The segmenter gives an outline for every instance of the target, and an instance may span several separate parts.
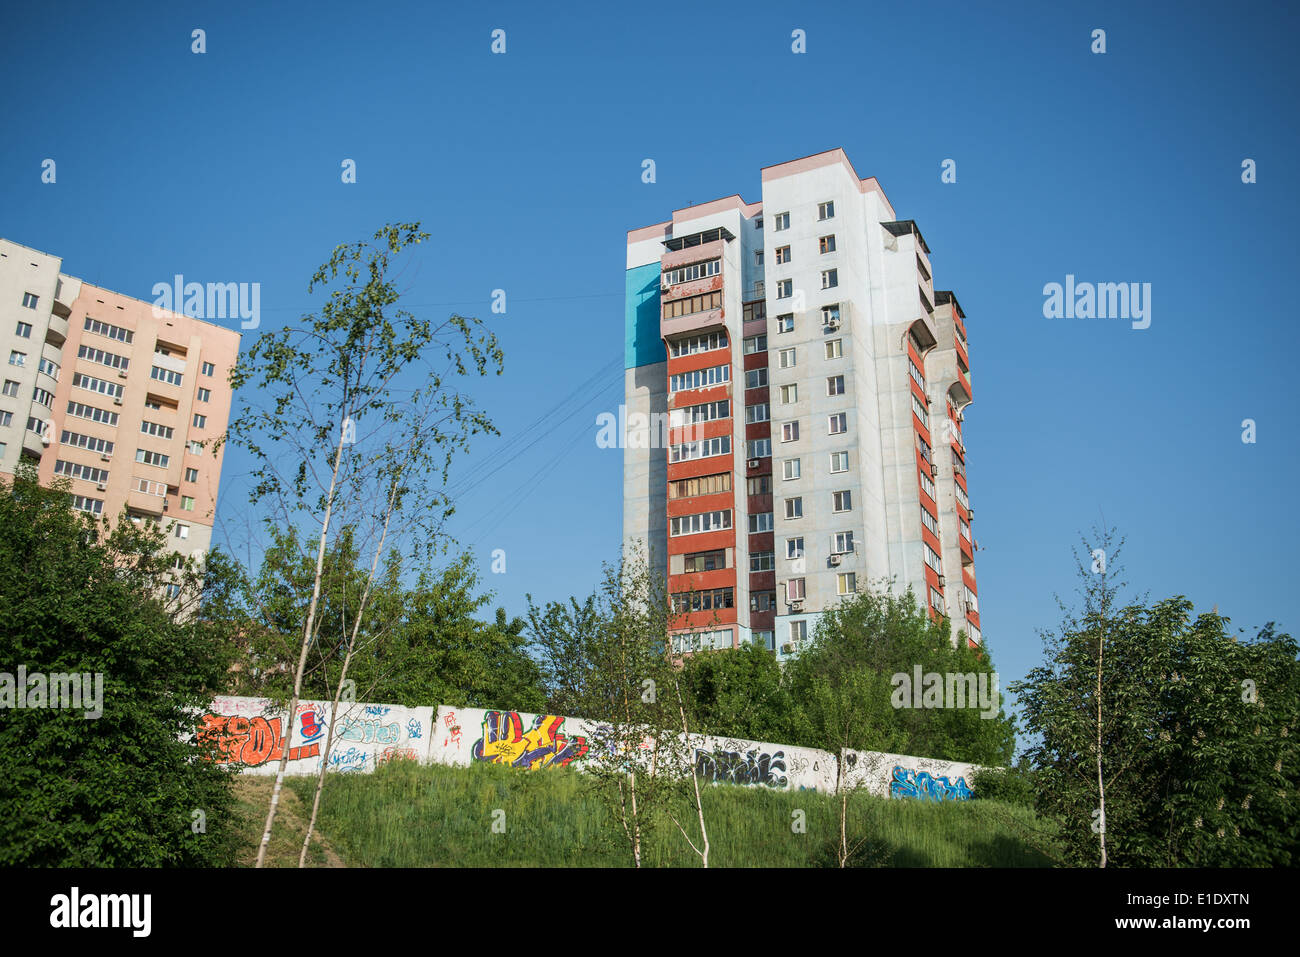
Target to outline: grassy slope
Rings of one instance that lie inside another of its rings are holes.
[[[396,762],[370,775],[331,775],[323,798],[321,827],[327,842],[308,856],[312,866],[623,866],[630,863],[627,847],[611,843],[617,836],[599,799],[588,791],[590,779],[564,768],[531,773],[485,764],[462,769]],[[1041,842],[1045,826],[1027,810],[995,802],[927,803],[856,797],[851,801],[849,836],[866,838],[860,863],[887,866],[1046,866],[1050,862],[1032,846]],[[723,786],[704,790],[705,815],[711,838],[711,866],[780,867],[833,866],[838,832],[838,801],[826,795]],[[275,864],[295,866],[315,780],[291,777],[280,805],[285,833],[278,822],[268,855]],[[247,821],[244,863],[254,859],[272,780],[247,778],[238,783]],[[648,837],[644,863],[651,866],[699,866],[699,860],[669,823]],[[695,839],[693,806],[680,807],[678,818]],[[505,811],[505,833],[492,832],[496,810]],[[804,811],[805,833],[793,831],[794,811]]]

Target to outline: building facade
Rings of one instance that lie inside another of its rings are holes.
[[[238,356],[240,333],[205,321],[155,309],[153,305],[63,275],[58,258],[0,238],[0,355],[3,389],[0,395],[0,473],[12,474],[24,458],[36,466],[43,485],[62,477],[70,481],[73,507],[115,520],[123,511],[133,521],[160,524],[174,552],[199,557],[210,549],[223,454],[214,452],[210,441],[225,432],[233,400],[227,377]]]
[[[818,616],[845,596],[869,587],[910,588],[934,618],[949,617],[954,641],[981,642],[962,422],[972,396],[964,314],[953,293],[935,290],[928,248],[916,223],[899,219],[875,178],[860,179],[842,149],[762,169],[762,201],[748,204],[737,195],[673,212],[671,220],[628,232],[625,319],[625,405],[629,430],[624,459],[624,543],[645,542],[674,604],[678,650],[735,647],[751,640],[787,657],[812,635]]]

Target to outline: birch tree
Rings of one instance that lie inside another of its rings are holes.
[[[252,503],[269,508],[268,524],[307,530],[316,538],[316,560],[309,593],[301,596],[305,611],[288,711],[291,723],[296,716],[309,659],[320,630],[318,616],[326,554],[334,529],[342,522],[358,530],[358,548],[428,558],[446,548],[441,526],[454,510],[444,491],[450,464],[476,434],[497,433],[490,420],[461,389],[467,378],[503,372],[503,355],[495,336],[477,319],[454,314],[437,323],[402,307],[397,257],[428,238],[417,223],[387,224],[370,239],[338,246],[311,278],[308,293],[328,293],[319,309],[278,330],[263,333],[231,372],[231,383],[250,403],[231,424],[228,437],[254,457]],[[257,859],[261,868],[276,816],[290,751],[285,747],[278,766]],[[377,565],[376,559],[355,607],[352,630],[360,635]],[[348,639],[343,655],[356,652],[355,640]]]

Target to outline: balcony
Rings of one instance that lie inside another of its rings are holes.
[[[61,347],[66,340],[69,329],[69,323],[67,318],[52,313],[47,329],[46,341],[55,346]]]
[[[159,517],[167,510],[166,495],[167,487],[165,483],[139,478],[133,478],[127,495],[127,504],[130,509]]]

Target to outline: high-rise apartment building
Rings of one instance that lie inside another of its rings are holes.
[[[648,436],[627,438],[624,463],[624,541],[645,541],[677,609],[678,649],[728,647],[755,640],[785,658],[813,633],[818,615],[849,594],[886,581],[899,593],[910,587],[934,617],[949,616],[954,641],[981,642],[962,420],[972,398],[964,315],[953,293],[934,290],[929,250],[915,221],[899,219],[876,179],[859,177],[841,149],[762,169],[762,201],[748,204],[737,195],[673,212],[671,220],[629,231],[627,240],[625,401],[628,424],[649,424]]]
[[[232,397],[227,377],[238,356],[240,333],[205,321],[155,309],[154,305],[103,289],[61,273],[61,259],[0,239],[0,407],[0,473],[13,474],[21,458],[37,464],[43,485],[59,477],[70,479],[73,506],[97,516],[117,517],[124,506],[131,521],[160,523],[173,550],[186,556],[206,553],[210,546],[223,455],[197,445],[222,434],[228,423]]]

